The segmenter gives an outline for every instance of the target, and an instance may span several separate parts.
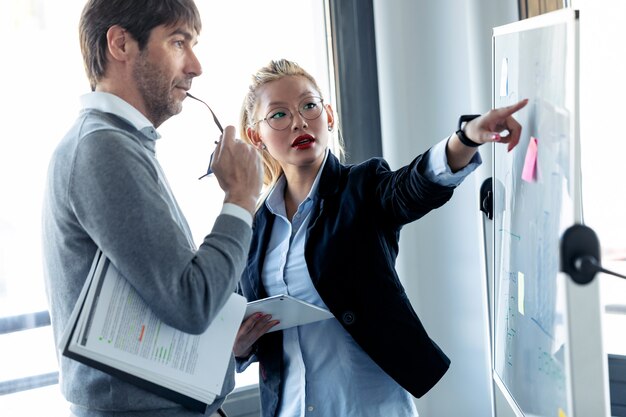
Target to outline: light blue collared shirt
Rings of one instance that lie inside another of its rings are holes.
[[[283,330],[283,355],[284,367],[281,390],[280,417],[300,417],[309,416],[332,417],[378,417],[382,416],[409,417],[418,416],[412,396],[383,371],[360,347],[336,319],[327,320]],[[307,197],[299,206],[291,222],[287,218],[284,199],[286,180],[281,177],[269,195],[265,203],[276,218],[271,235],[262,272],[262,281],[268,295],[287,294],[327,309],[313,284],[305,261],[304,252],[306,234],[322,169],[320,169]],[[478,153],[467,167],[453,174],[447,164],[445,150],[447,138],[433,147],[429,153],[425,176],[443,185],[457,185],[482,162]]]

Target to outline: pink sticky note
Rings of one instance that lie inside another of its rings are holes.
[[[528,182],[535,182],[537,177],[537,155],[538,151],[537,140],[535,137],[531,137],[529,143],[526,154],[525,159],[524,165],[522,173],[522,179]]]

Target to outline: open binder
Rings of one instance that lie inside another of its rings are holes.
[[[153,314],[146,304],[128,282],[99,249],[96,254],[88,276],[59,345],[61,354],[176,402],[194,411],[204,412],[221,392],[237,331],[242,321],[246,307],[246,299],[234,292],[205,332],[198,335],[188,334],[166,325]]]

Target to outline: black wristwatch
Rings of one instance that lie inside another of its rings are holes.
[[[466,136],[463,129],[464,128],[464,124],[480,116],[479,114],[477,115],[464,115],[460,116],[458,123],[458,129],[455,133],[463,144],[469,147],[477,147],[482,145],[473,141]]]

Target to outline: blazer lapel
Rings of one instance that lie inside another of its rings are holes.
[[[254,256],[249,257],[247,270],[249,271],[248,276],[250,287],[254,293],[255,299],[267,298],[267,294],[262,283],[262,268],[264,263],[267,247],[268,246],[274,221],[274,215],[271,214],[264,204],[259,209],[255,217],[254,227],[257,231],[253,234],[254,238],[251,244],[250,254]]]

